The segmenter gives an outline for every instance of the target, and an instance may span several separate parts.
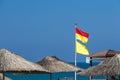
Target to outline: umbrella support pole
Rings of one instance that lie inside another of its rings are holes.
[[[5,73],[3,71],[3,80],[5,80]]]
[[[52,80],[52,73],[50,73],[50,80]]]
[[[90,57],[90,67],[92,67],[92,57]],[[94,77],[90,76],[90,80],[92,80],[92,78]]]
[[[108,74],[106,74],[106,80],[108,80]]]
[[[106,80],[108,80],[108,75],[106,75]]]

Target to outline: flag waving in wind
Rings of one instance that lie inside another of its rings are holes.
[[[87,55],[89,55],[89,52],[86,46],[85,45],[88,41],[89,34],[85,32],[84,32],[76,27],[76,53]],[[78,41],[79,39],[81,42],[81,43]]]
[[[85,45],[82,44],[77,41],[76,42],[76,53],[77,53],[85,55],[89,55],[89,52]]]
[[[76,58],[77,58],[77,54],[76,53],[83,54],[83,55],[89,55],[89,52],[85,45],[88,41],[89,34],[88,33],[82,31],[82,30],[79,29],[76,27],[77,26],[77,24],[75,25],[76,28],[75,28],[75,44],[77,45],[75,47],[76,49],[75,49],[75,67],[77,65],[77,59]],[[75,72],[75,80],[78,78],[76,78],[76,72]],[[81,40],[79,41],[79,40]],[[82,41],[80,42],[80,41]]]
[[[88,41],[89,34],[85,32],[84,32],[76,27],[76,40],[79,40],[86,44]]]

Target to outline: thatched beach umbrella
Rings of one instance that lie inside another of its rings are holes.
[[[110,75],[110,74],[115,75],[120,75],[120,54],[116,54],[115,56],[111,58],[108,62],[106,62],[107,69],[105,71],[106,73]]]
[[[91,53],[88,57],[90,58],[90,66],[92,66],[92,61],[95,60],[103,60],[109,57],[109,58],[115,56],[116,54],[120,54],[120,51],[118,51],[109,49],[104,51],[103,51],[92,54]],[[91,78],[92,80],[92,75]]]
[[[48,56],[42,59],[42,60],[37,62],[37,64],[41,65],[43,67],[53,73],[58,72],[71,72],[78,71],[82,71],[83,69],[75,66],[66,62],[63,61],[54,56]]]
[[[2,73],[7,72],[17,72],[21,73],[19,72],[30,73],[39,73],[37,72],[42,73],[48,73],[49,71],[44,69],[42,66],[36,64],[29,61],[28,61],[20,56],[16,54],[12,53],[9,51],[5,49],[1,49],[0,52],[0,72],[4,72]]]
[[[41,65],[43,67],[48,70],[52,73],[61,72],[70,72],[79,71],[83,71],[83,69],[75,66],[71,64],[65,62],[59,59],[55,56],[48,56],[42,59],[42,60],[37,62],[37,64]]]
[[[107,75],[104,70],[105,70],[106,66],[107,65],[96,65],[98,66],[94,66],[89,68],[82,72],[78,73],[76,74],[78,75],[89,76],[93,75],[92,76],[104,75]]]
[[[82,75],[88,76],[93,75],[120,75],[120,54],[117,54],[111,58],[108,58],[103,61],[103,62],[96,66],[88,68],[88,69],[80,73]]]
[[[89,55],[89,57],[95,58],[99,58],[100,57],[101,58],[112,57],[116,54],[120,54],[120,51],[113,50],[109,49],[110,50],[106,50],[92,54]]]

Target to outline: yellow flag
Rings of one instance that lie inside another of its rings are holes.
[[[76,53],[87,55],[89,55],[89,52],[85,45],[81,44],[77,41],[76,42]]]

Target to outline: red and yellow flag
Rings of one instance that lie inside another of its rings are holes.
[[[83,42],[83,43],[87,43],[88,41],[89,34],[85,32],[84,32],[76,27],[76,40],[79,40]]]

